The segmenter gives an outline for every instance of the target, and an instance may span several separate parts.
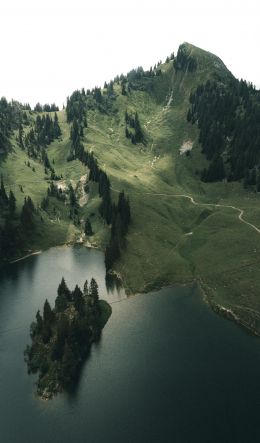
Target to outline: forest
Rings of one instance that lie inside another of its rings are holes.
[[[245,187],[253,186],[260,190],[260,175],[259,171],[260,163],[260,92],[251,84],[243,80],[232,78],[225,84],[214,81],[208,81],[204,84],[199,85],[194,93],[191,93],[190,98],[191,107],[188,111],[187,120],[193,124],[197,124],[199,129],[199,142],[206,157],[210,162],[209,167],[201,172],[201,180],[208,182],[221,180],[225,178],[229,181],[243,180]]]

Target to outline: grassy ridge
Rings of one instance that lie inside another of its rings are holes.
[[[212,302],[230,309],[250,328],[260,330],[260,300],[258,295],[260,284],[258,265],[260,258],[260,237],[257,232],[239,221],[237,211],[227,208],[195,206],[187,199],[161,196],[155,194],[187,194],[193,196],[197,202],[237,206],[245,211],[244,218],[258,226],[259,196],[245,191],[240,183],[202,183],[196,174],[197,170],[203,169],[207,162],[200,152],[197,129],[186,122],[186,116],[189,104],[189,94],[199,83],[217,75],[223,79],[231,75],[217,58],[192,47],[199,61],[198,74],[174,72],[171,63],[162,66],[168,87],[163,84],[164,100],[138,91],[132,93],[130,97],[119,96],[117,100],[118,113],[114,118],[94,113],[90,116],[86,139],[86,145],[92,149],[109,175],[115,190],[124,189],[130,197],[133,221],[128,237],[127,249],[116,266],[118,272],[122,275],[126,288],[131,292],[143,291],[177,282],[183,283],[195,279],[202,282]],[[137,110],[148,141],[145,150],[140,146],[133,146],[124,136],[124,112],[126,108]],[[190,157],[180,156],[179,150],[183,142],[189,139],[193,141],[193,149]],[[167,103],[171,93],[173,100],[167,108]]]

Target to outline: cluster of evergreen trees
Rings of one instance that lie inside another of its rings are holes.
[[[126,125],[125,132],[126,137],[130,139],[133,144],[140,143],[146,144],[145,143],[145,137],[141,127],[137,111],[134,116],[133,116],[127,112],[127,109],[125,112],[125,121]]]
[[[39,113],[46,112],[55,112],[59,111],[59,107],[54,103],[50,105],[48,104],[41,105],[39,102],[35,105],[34,110],[34,111]]]
[[[46,148],[54,139],[58,139],[61,135],[61,131],[57,115],[55,111],[54,119],[48,114],[42,116],[38,115],[37,116],[33,126],[25,135],[22,126],[20,126],[18,136],[18,142],[21,148],[26,150],[29,157],[40,160],[43,164],[46,174],[48,169],[50,170],[54,180],[55,178],[55,173],[54,169],[49,160]]]
[[[71,96],[67,98],[67,106],[66,108],[67,120],[69,123],[76,120],[80,127],[80,132],[83,132],[83,129],[87,127],[87,109],[98,109],[100,112],[105,113],[113,111],[113,103],[116,98],[116,94],[114,90],[114,84],[112,80],[109,84],[105,83],[103,93],[100,87],[96,87],[91,90],[85,91],[84,87],[81,91],[75,90]]]
[[[225,84],[214,81],[207,81],[207,83],[199,86],[195,92],[190,97],[191,107],[188,112],[187,120],[194,124],[197,123],[200,131],[199,140],[202,146],[202,151],[211,162],[208,170],[204,170],[202,174],[202,179],[208,181],[222,180],[226,175],[228,180],[238,180],[243,178],[248,182],[254,169],[258,170],[260,163],[260,94],[252,85],[242,80],[232,78]],[[225,165],[222,159],[225,158]]]
[[[31,232],[34,227],[34,217],[37,211],[31,197],[25,197],[23,205],[20,213],[17,212],[16,199],[12,190],[7,194],[3,178],[1,176],[0,195],[0,263],[11,258],[23,249],[26,243],[28,236],[28,232]]]
[[[40,149],[48,145],[55,139],[59,138],[61,135],[61,131],[58,119],[57,113],[55,111],[54,121],[49,114],[43,115],[37,115],[34,126],[28,132],[24,137],[23,128],[20,126],[18,138],[21,148],[26,148],[31,157],[36,157]]]
[[[28,365],[28,372],[39,372],[39,377],[37,387],[38,394],[49,397],[67,387],[75,381],[79,369],[87,355],[92,342],[98,338],[103,327],[107,319],[101,321],[101,307],[99,299],[99,292],[97,283],[93,277],[89,285],[87,281],[85,282],[83,292],[77,284],[73,291],[70,291],[63,277],[58,288],[54,309],[51,309],[48,299],[44,302],[43,315],[38,311],[36,315],[36,321],[31,324],[30,333],[31,333],[32,345],[27,347],[25,354],[25,359]]]
[[[176,58],[174,60],[174,67],[176,71],[181,70],[179,71],[184,71],[188,70],[190,72],[194,72],[197,68],[197,62],[195,58],[189,53],[187,46],[184,44],[179,47]]]
[[[133,90],[137,90],[141,91],[152,92],[154,88],[154,78],[160,76],[162,72],[160,66],[162,62],[160,61],[148,70],[146,71],[141,67],[139,67],[130,71],[125,75],[121,74],[117,79],[121,84],[122,90],[122,95],[128,95]]]
[[[79,124],[85,126],[83,127],[87,127],[87,111],[86,94],[84,88],[81,91],[77,90],[73,92],[71,96],[67,98],[66,114],[68,123],[73,122],[73,120],[76,120]]]
[[[9,139],[14,129],[18,129],[20,125],[27,122],[27,115],[24,110],[24,106],[19,103],[15,101],[9,102],[3,96],[0,100],[0,154],[8,152],[11,146]]]

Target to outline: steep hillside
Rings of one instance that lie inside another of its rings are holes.
[[[120,259],[112,266],[121,276],[125,287],[131,294],[175,283],[199,282],[207,298],[216,310],[226,309],[225,313],[252,330],[260,332],[260,300],[259,296],[260,280],[258,265],[260,258],[259,196],[238,181],[223,181],[208,183],[201,181],[200,172],[208,168],[210,163],[202,152],[199,137],[200,130],[195,122],[187,121],[187,115],[191,106],[190,95],[209,80],[220,85],[226,85],[235,79],[219,58],[185,42],[180,48],[176,58],[172,57],[147,72],[139,69],[106,84],[103,90],[81,91],[71,103],[77,109],[79,99],[86,104],[87,127],[82,130],[82,140],[85,150],[93,153],[99,165],[107,174],[111,183],[113,201],[117,201],[118,193],[123,189],[130,199],[132,221]],[[67,162],[67,158],[71,151],[70,126],[67,122],[66,109],[57,113],[63,136],[46,147],[46,151],[58,177],[63,176],[58,182],[67,187],[70,180],[83,202],[78,208],[79,223],[73,223],[69,215],[69,201],[61,202],[52,197],[51,208],[47,212],[41,209],[35,216],[35,226],[26,249],[44,248],[54,244],[80,239],[105,248],[110,235],[110,228],[103,222],[98,209],[100,202],[96,184],[88,181],[87,194],[81,194],[80,181],[88,173],[88,169],[77,159]],[[24,164],[28,161],[28,154],[17,145],[15,131],[12,140],[12,150],[2,158],[0,168],[3,175],[6,189],[14,189],[18,207],[21,207],[25,195],[30,195],[36,204],[40,204],[49,184],[41,162],[30,159],[30,168]],[[95,236],[83,237],[83,222],[88,217],[91,221]],[[23,186],[23,193],[19,189],[18,184]],[[136,122],[136,114],[141,127]]]

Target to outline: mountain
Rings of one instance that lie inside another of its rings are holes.
[[[124,286],[130,294],[176,283],[199,282],[203,293],[214,309],[234,319],[256,333],[260,333],[260,278],[258,266],[260,258],[259,191],[259,92],[250,84],[236,79],[219,58],[188,43],[180,45],[176,58],[172,53],[164,63],[160,62],[146,72],[140,67],[105,84],[104,88],[76,91],[68,98],[67,108],[56,113],[62,135],[54,134],[55,112],[30,111],[28,107],[12,103],[4,106],[15,107],[16,112],[0,108],[0,140],[4,140],[0,162],[0,168],[6,193],[12,190],[16,199],[16,208],[13,215],[7,203],[1,202],[2,249],[9,260],[38,249],[43,249],[53,245],[80,241],[105,249],[109,245],[108,267],[112,267],[122,278]],[[119,219],[121,191],[130,200],[131,224],[124,229],[123,216]],[[84,226],[88,218],[94,235],[84,235]],[[33,208],[28,198],[24,203],[24,197],[32,198]],[[23,221],[22,226],[20,214],[23,206]],[[51,123],[46,124],[47,114]]]

